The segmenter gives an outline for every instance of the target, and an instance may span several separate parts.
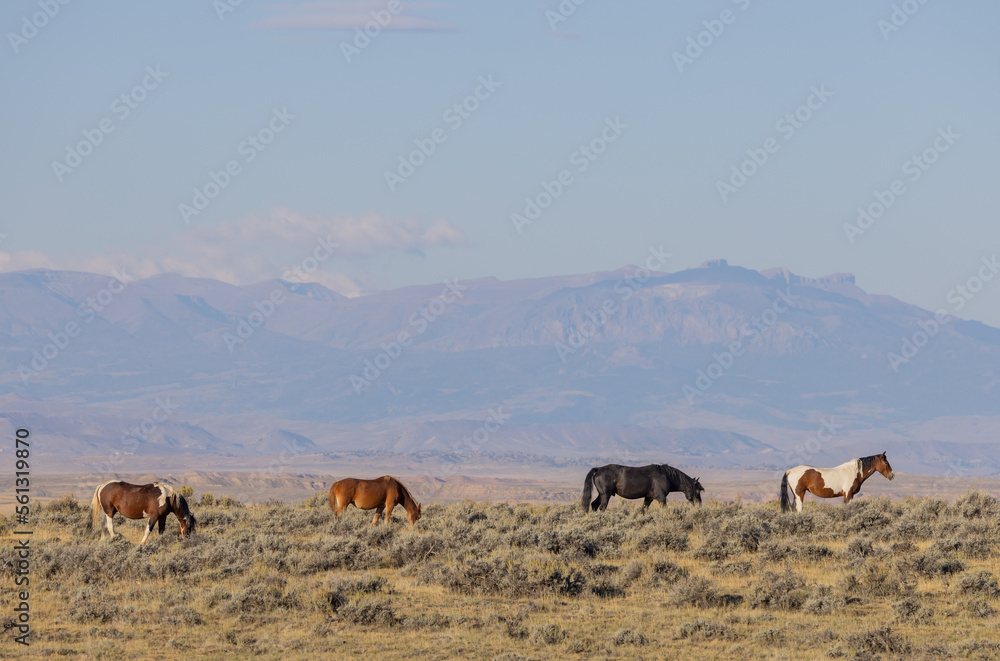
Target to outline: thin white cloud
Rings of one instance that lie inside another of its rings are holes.
[[[344,295],[357,297],[366,289],[353,278],[334,269],[334,263],[362,259],[393,252],[421,255],[424,250],[437,247],[458,247],[467,243],[461,231],[444,219],[423,223],[410,219],[394,219],[372,214],[359,218],[299,214],[287,209],[278,209],[267,215],[255,216],[239,221],[185,228],[168,246],[149,246],[141,250],[98,254],[69,254],[57,256],[33,250],[18,251],[12,254],[0,251],[0,273],[41,268],[111,274],[122,268],[129,277],[140,278],[171,272],[190,277],[204,277],[240,285],[284,277],[291,271],[305,282],[316,282]],[[308,262],[322,256],[317,268]]]
[[[410,13],[416,10],[444,8],[447,4],[432,2],[401,2],[402,11],[394,14],[389,11],[389,2],[385,0],[335,1],[272,5],[272,9],[279,13],[256,23],[255,27],[270,29],[312,29],[345,30],[363,29],[374,20],[381,30],[406,31],[448,31],[457,29],[456,25],[443,21],[415,16]]]

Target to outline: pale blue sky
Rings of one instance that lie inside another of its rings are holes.
[[[830,3],[586,1],[552,32],[545,11],[558,11],[559,2],[411,2],[348,63],[340,46],[388,2],[264,3],[245,0],[221,21],[211,3],[67,3],[26,41],[13,38],[49,0],[11,0],[0,7],[5,43],[0,49],[0,122],[4,128],[0,270],[43,266],[97,271],[123,264],[144,275],[165,269],[244,282],[277,276],[308,254],[316,235],[334,236],[342,254],[324,265],[321,281],[346,293],[492,275],[505,279],[612,269],[642,260],[649,247],[663,245],[673,254],[670,271],[719,257],[756,270],[783,265],[805,276],[851,271],[866,290],[953,312],[945,297],[1000,246],[994,203],[1000,131],[995,118],[1000,102],[1000,7],[990,2],[927,2],[886,40],[877,22],[891,19],[894,1],[872,0]],[[898,178],[907,189],[876,224],[849,244],[842,227]],[[519,235],[510,218],[565,168],[575,179],[540,217]],[[178,209],[233,159],[241,172],[187,227]],[[437,128],[447,137],[412,175],[390,192],[384,174]],[[771,137],[779,150],[725,202],[716,184]],[[106,117],[115,129],[60,182],[52,166]],[[726,9],[733,21],[680,73],[672,57]],[[599,136],[609,117],[628,126],[583,173],[571,161],[575,150]],[[960,137],[913,183],[902,168],[948,127]],[[1000,326],[999,277],[972,299],[959,315]],[[240,143],[267,125],[275,108],[295,116],[250,163]],[[790,138],[775,124],[807,100],[814,86],[833,93]],[[168,75],[123,119],[112,105],[157,67]],[[457,128],[444,114],[490,77],[499,84]]]

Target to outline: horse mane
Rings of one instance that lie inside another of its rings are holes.
[[[689,476],[678,469],[667,464],[660,464],[661,467],[670,479],[677,481],[690,488],[694,488],[694,479]]]
[[[873,468],[875,460],[879,455],[872,455],[870,456],[862,457],[857,460],[860,465],[860,472],[863,474],[867,472],[868,470]]]
[[[392,478],[398,488],[401,492],[404,497],[404,508],[406,505],[406,500],[410,501],[415,508],[417,503],[406,487],[396,478]]]

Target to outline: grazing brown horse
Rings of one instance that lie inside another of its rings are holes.
[[[329,493],[329,506],[338,518],[347,506],[352,504],[362,510],[377,509],[372,522],[373,526],[377,524],[384,511],[385,521],[389,522],[393,508],[398,504],[403,505],[406,510],[411,528],[421,515],[421,504],[417,503],[403,484],[389,475],[371,480],[348,478],[332,483]]]
[[[803,465],[787,470],[781,482],[780,499],[782,511],[790,511],[792,506],[788,492],[789,484],[793,485],[794,504],[797,511],[802,511],[804,495],[808,491],[821,498],[843,497],[845,503],[850,502],[859,491],[863,482],[876,472],[882,473],[887,479],[892,480],[895,476],[884,452],[880,454],[854,459],[834,468],[817,468]]]
[[[163,534],[168,514],[174,513],[179,522],[178,533],[182,536],[194,533],[196,521],[189,509],[186,499],[167,485],[159,483],[136,485],[116,480],[112,480],[97,487],[91,503],[92,511],[91,526],[101,526],[103,539],[105,526],[113,538],[113,517],[116,512],[128,519],[140,519],[148,516],[149,522],[140,544],[144,544],[154,526],[158,525],[159,534]]]

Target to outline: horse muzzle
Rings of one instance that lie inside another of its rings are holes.
[[[894,474],[891,470],[886,477],[891,481],[894,479]]]

